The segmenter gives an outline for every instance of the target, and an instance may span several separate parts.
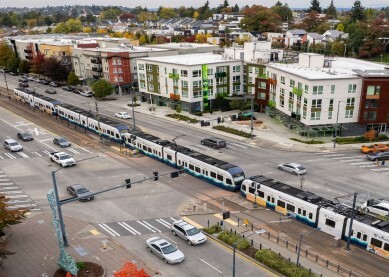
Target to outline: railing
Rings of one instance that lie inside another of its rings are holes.
[[[269,78],[268,81],[269,84],[273,85],[277,85],[277,80],[272,78]]]
[[[170,93],[170,99],[176,100],[180,100],[180,95],[174,94],[175,93]]]
[[[215,78],[218,78],[227,77],[227,73],[225,72],[218,72],[216,73],[215,74]]]
[[[169,73],[169,78],[175,79],[179,79],[179,74],[173,73]]]
[[[101,64],[102,63],[101,59],[91,59],[91,63],[96,64]]]
[[[102,72],[102,68],[96,67],[92,67],[92,71],[98,72]]]

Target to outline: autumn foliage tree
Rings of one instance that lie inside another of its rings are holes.
[[[118,272],[114,273],[114,277],[151,277],[143,270],[145,269],[138,269],[136,264],[134,264],[130,262],[126,262],[124,265]]]
[[[44,60],[43,64],[42,65],[42,71],[43,75],[44,75],[55,81],[63,81],[67,79],[68,73],[66,67],[62,65],[60,61],[53,57]]]
[[[245,8],[243,12],[244,17],[241,21],[241,25],[244,29],[248,31],[271,32],[276,32],[281,31],[280,25],[281,21],[281,17],[271,9],[263,6],[258,5],[254,5],[251,7]]]
[[[43,74],[42,67],[43,64],[46,58],[44,54],[40,52],[38,52],[33,55],[33,58],[31,62],[31,69],[30,67],[31,72],[35,73],[39,75]]]
[[[365,138],[370,141],[370,143],[371,145],[371,141],[374,139],[375,139],[377,132],[373,129],[372,129],[368,131],[364,134],[364,138]]]

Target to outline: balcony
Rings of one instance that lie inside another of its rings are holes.
[[[180,95],[174,94],[175,93],[170,93],[170,99],[176,100],[180,100]]]
[[[97,72],[102,72],[102,68],[98,67],[92,67],[92,71]]]
[[[100,73],[94,73],[92,76],[93,78],[98,79],[102,76],[101,75]]]
[[[269,84],[273,85],[277,85],[277,80],[272,78],[269,78],[268,81]]]
[[[169,73],[169,78],[175,79],[179,79],[179,74],[173,73]]]
[[[24,49],[24,53],[28,53],[31,54],[32,53],[32,49]]]
[[[264,74],[258,74],[258,78],[265,79],[269,79],[268,75]]]
[[[91,63],[96,64],[101,64],[102,62],[100,58],[93,58],[95,59],[91,59]]]
[[[293,87],[293,88],[292,92],[298,96],[301,96],[303,93],[303,89],[301,88]]]
[[[215,78],[220,78],[227,77],[227,72],[219,72],[215,73]]]

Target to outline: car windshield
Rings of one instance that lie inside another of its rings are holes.
[[[22,136],[25,137],[29,137],[32,136],[28,133],[22,133]]]
[[[12,142],[8,144],[11,146],[17,146],[19,144],[16,142]]]
[[[58,141],[61,143],[66,143],[67,141],[67,140],[63,138],[59,138]]]
[[[172,246],[174,245],[170,245],[165,247],[163,249],[162,247],[162,252],[165,254],[169,254],[174,252],[177,251],[176,247]]]
[[[64,160],[72,158],[68,155],[61,155],[60,158],[60,160]]]
[[[304,170],[306,168],[302,166],[297,166],[297,169],[302,170]]]
[[[81,194],[89,192],[90,191],[86,188],[80,188],[76,190],[76,192],[77,194]]]
[[[190,229],[186,231],[188,235],[188,236],[192,236],[197,234],[201,232],[196,228],[191,228],[193,229]]]

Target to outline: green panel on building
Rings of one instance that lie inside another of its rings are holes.
[[[209,106],[209,102],[208,95],[209,97],[208,84],[208,66],[206,65],[202,65],[202,80],[203,98],[203,110],[207,110]]]

